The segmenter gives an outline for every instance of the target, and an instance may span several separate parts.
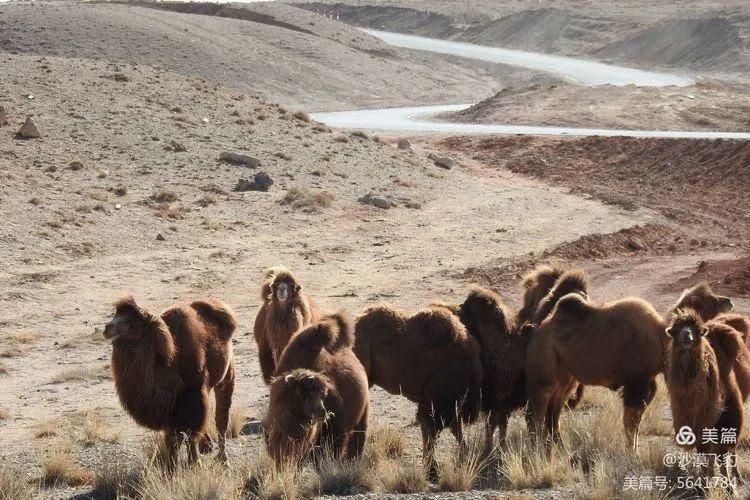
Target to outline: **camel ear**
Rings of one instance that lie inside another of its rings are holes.
[[[707,326],[703,325],[701,328],[700,335],[701,333],[701,337],[705,337],[709,332],[709,328]]]
[[[298,284],[296,284],[295,287],[295,291],[296,293],[300,293],[303,289],[302,285]]]
[[[674,337],[675,333],[676,333],[674,327],[675,326],[671,326],[667,328],[666,327],[665,331],[668,336],[673,337]]]
[[[144,317],[144,312],[142,308],[137,304],[132,294],[128,293],[119,298],[115,305],[116,313],[127,313],[129,312],[135,314],[140,317]]]

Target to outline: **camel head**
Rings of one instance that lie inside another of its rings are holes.
[[[707,283],[703,282],[691,288],[685,290],[674,307],[676,309],[688,307],[693,309],[698,312],[703,321],[707,321],[721,314],[729,312],[733,310],[733,303],[729,297],[722,296],[715,294],[711,288]]]
[[[293,275],[289,272],[284,272],[276,276],[271,286],[273,301],[281,305],[294,304],[299,300],[302,290],[302,286],[298,283]]]
[[[325,405],[325,400],[331,388],[330,383],[326,377],[319,373],[305,369],[296,369],[276,378],[271,387],[272,392],[276,392],[280,400],[284,402],[290,413],[294,415],[301,421],[307,424],[323,423],[328,415]]]
[[[160,317],[142,308],[137,304],[132,296],[128,294],[116,302],[114,306],[115,310],[113,318],[106,324],[103,333],[104,337],[114,344],[141,343],[154,347],[167,362],[171,363],[175,353],[175,346],[169,328]]]
[[[687,350],[697,348],[701,343],[704,336],[708,333],[708,329],[696,310],[689,308],[683,308],[676,311],[671,319],[669,326],[666,328],[666,332],[672,339],[674,343],[678,348]]]

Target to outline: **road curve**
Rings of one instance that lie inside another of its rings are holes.
[[[588,136],[713,139],[750,139],[750,133],[732,132],[603,129],[518,125],[496,125],[429,121],[429,116],[439,113],[457,111],[467,108],[472,104],[447,105],[358,110],[354,111],[311,113],[313,119],[335,128],[345,128],[426,133],[486,134],[508,134],[570,136]],[[365,29],[367,33],[378,38],[391,45],[411,49],[452,55],[533,69],[557,74],[583,85],[628,85],[661,87],[666,86],[691,86],[694,82],[688,77],[652,72],[566,57],[492,47]]]

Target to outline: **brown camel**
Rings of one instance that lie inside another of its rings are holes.
[[[468,335],[465,328],[455,315],[441,307],[427,308],[408,317],[390,306],[369,307],[356,321],[356,340],[354,351],[366,370],[370,386],[377,385],[392,394],[402,395],[417,404],[417,419],[421,428],[423,440],[423,460],[431,478],[436,478],[437,470],[434,455],[435,441],[444,428],[449,427],[464,450],[463,424],[474,422],[480,413],[482,370],[479,345],[476,339]]]
[[[216,424],[219,436],[219,459],[226,463],[225,439],[235,381],[235,370],[231,339],[237,324],[232,310],[220,300],[206,299],[173,305],[158,316],[138,306],[131,295],[115,303],[115,314],[104,330],[104,337],[112,341],[112,368],[118,396],[124,408],[138,424],[153,430],[164,431],[171,467],[176,464],[178,450],[184,440],[188,438],[188,461],[194,464],[198,458],[198,444],[205,437],[209,407],[208,397],[211,390],[215,391],[216,409]]]
[[[367,374],[352,350],[354,338],[352,324],[343,312],[324,317],[317,323],[308,326],[294,335],[281,356],[277,368],[277,375],[271,385],[270,405],[266,425],[268,429],[268,450],[278,464],[287,460],[298,461],[306,455],[314,444],[329,446],[337,458],[353,458],[362,455],[366,438],[369,401]]]
[[[744,412],[741,393],[734,374],[734,361],[745,347],[740,333],[726,324],[714,322],[704,323],[699,311],[689,308],[683,308],[674,312],[666,332],[670,336],[666,375],[675,432],[687,426],[696,436],[694,446],[699,453],[709,454],[708,476],[713,476],[714,468],[713,455],[734,456],[736,442],[726,442],[718,435],[715,443],[705,440],[703,432],[707,429],[716,429],[717,433],[732,428],[738,437],[743,424]],[[730,478],[737,475],[735,460],[726,460],[726,476]]]
[[[635,452],[638,444],[638,429],[643,412],[653,398],[656,388],[655,376],[663,370],[666,339],[664,334],[665,322],[649,303],[639,299],[629,298],[602,305],[591,304],[579,294],[573,293],[561,298],[552,314],[532,334],[526,357],[527,388],[535,430],[539,436],[543,431],[554,439],[559,439],[559,415],[564,404],[569,398],[577,383],[607,387],[614,390],[623,388],[624,426],[629,449]]]
[[[269,385],[274,374],[276,364],[293,333],[318,320],[319,312],[314,302],[306,294],[302,293],[302,287],[291,272],[282,266],[269,268],[265,272],[261,292],[262,305],[256,317],[254,329],[254,335],[258,348],[262,375],[265,382]]]

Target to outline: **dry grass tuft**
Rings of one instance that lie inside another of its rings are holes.
[[[295,209],[300,209],[306,212],[314,212],[320,209],[330,207],[334,199],[334,195],[326,191],[315,191],[304,189],[292,188],[287,191],[285,196],[279,201],[283,205],[288,205]]]
[[[377,463],[381,460],[388,459],[396,459],[403,456],[406,448],[406,443],[402,434],[396,431],[391,427],[380,424],[371,424],[368,429],[368,435],[367,450],[373,461]]]
[[[175,191],[169,190],[162,190],[151,195],[149,198],[153,202],[162,204],[165,203],[171,203],[175,202],[179,200],[179,196]]]
[[[412,494],[427,491],[429,486],[424,469],[418,461],[393,461],[382,466],[379,472],[382,491],[390,493],[403,494]]]
[[[3,349],[0,353],[0,357],[19,357],[25,353],[42,338],[40,334],[31,332],[18,332],[9,335],[3,339]]]
[[[137,488],[137,497],[146,500],[168,500],[179,499],[212,500],[237,499],[241,498],[241,483],[233,478],[229,469],[209,461],[205,461],[201,467],[179,467],[173,474],[159,468],[148,468]]]
[[[217,203],[217,201],[215,197],[209,194],[207,194],[198,199],[196,203],[200,206],[204,208]]]
[[[46,419],[37,422],[35,431],[34,432],[34,436],[39,439],[43,438],[52,437],[57,435],[58,426],[50,420]]]
[[[108,364],[104,366],[96,368],[90,367],[82,367],[70,369],[59,373],[53,378],[52,383],[55,384],[79,381],[101,380],[104,379],[112,378],[111,371]]]
[[[306,123],[310,123],[311,119],[308,113],[303,111],[298,111],[293,114],[294,118],[301,121]]]
[[[20,471],[13,470],[8,464],[4,463],[0,467],[0,500],[32,499],[40,497],[39,485],[31,481]]]
[[[270,457],[264,455],[251,465],[244,486],[244,490],[250,498],[261,500],[297,500],[310,498],[314,495],[304,485],[306,479],[298,469],[291,465],[276,467]]]
[[[92,483],[94,479],[94,474],[89,470],[82,467],[76,463],[72,455],[70,448],[62,445],[58,445],[53,447],[42,461],[42,483],[47,486],[54,487],[65,485],[71,487],[81,487]]]
[[[85,446],[92,446],[100,442],[106,442],[113,443],[120,442],[121,438],[120,432],[116,429],[111,427],[104,419],[101,415],[95,412],[86,412],[83,416],[82,435],[79,441]]]
[[[230,413],[229,423],[227,431],[228,438],[236,438],[240,437],[243,428],[247,419],[246,409],[246,405],[242,404],[233,404]]]
[[[475,426],[467,441],[466,448],[461,454],[457,448],[451,455],[446,462],[440,464],[438,485],[441,491],[457,492],[464,491],[470,491],[476,487],[481,477],[494,457],[485,457],[484,452],[484,446],[483,437],[478,430],[481,426]]]
[[[340,460],[334,457],[332,453],[327,451],[317,464],[317,485],[316,489],[318,495],[352,495],[368,493],[376,490],[377,482],[369,461],[365,456],[355,459]]]
[[[93,486],[93,491],[97,497],[106,499],[135,498],[139,488],[144,471],[144,464],[138,461],[137,457],[127,456],[121,453],[116,453],[113,455],[109,454],[102,462],[103,468],[96,471]]]

